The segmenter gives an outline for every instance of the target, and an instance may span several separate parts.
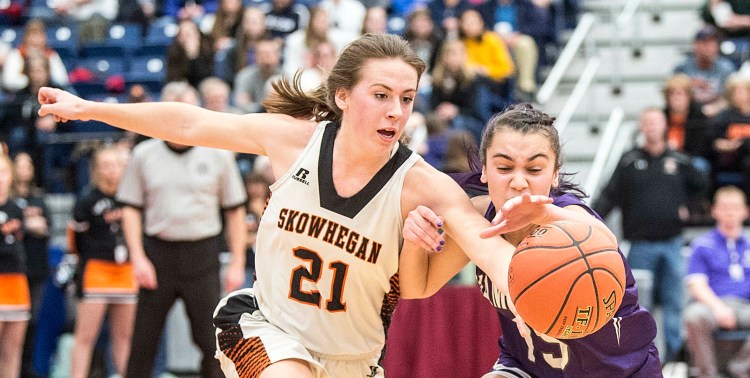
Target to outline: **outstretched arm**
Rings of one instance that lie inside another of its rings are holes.
[[[88,101],[60,89],[44,87],[38,92],[38,99],[41,105],[39,116],[51,114],[59,121],[78,120],[95,120],[120,128],[156,138],[187,145],[199,145],[261,155],[274,155],[269,149],[283,150],[287,147],[303,148],[312,132],[313,122],[297,120],[288,116],[277,114],[259,114],[237,115],[210,111],[197,106],[182,103],[160,102],[129,104],[116,104]]]

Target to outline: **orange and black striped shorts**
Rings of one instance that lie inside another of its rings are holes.
[[[83,273],[82,280],[82,289],[83,299],[87,300],[110,303],[135,303],[137,298],[138,288],[133,273],[132,264],[129,262],[121,264],[112,261],[96,259],[91,259],[86,262]]]

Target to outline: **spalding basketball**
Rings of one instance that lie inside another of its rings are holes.
[[[594,333],[606,324],[614,315],[621,303],[625,288],[625,271],[623,259],[615,242],[596,228],[576,222],[558,221],[537,227],[516,248],[509,267],[509,295],[521,318],[534,330],[557,339],[575,339]]]

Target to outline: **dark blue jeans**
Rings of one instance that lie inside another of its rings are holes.
[[[682,237],[677,237],[661,241],[651,241],[641,240],[631,241],[631,247],[627,257],[631,269],[643,269],[652,271],[654,279],[653,294],[656,302],[661,304],[663,315],[663,325],[659,331],[663,334],[666,346],[664,361],[668,361],[680,350],[682,343],[682,312],[684,305],[683,282],[685,266],[681,252],[683,241]],[[653,308],[648,309],[653,313]]]

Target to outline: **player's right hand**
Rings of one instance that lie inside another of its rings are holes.
[[[409,212],[407,219],[404,221],[403,236],[406,242],[410,242],[429,252],[440,252],[445,244],[444,233],[442,228],[443,224],[442,218],[440,217],[428,207],[420,205],[415,209]]]
[[[88,120],[83,111],[83,106],[87,101],[80,98],[68,92],[56,88],[42,87],[38,93],[38,100],[41,106],[37,114],[42,117],[50,114],[54,116],[55,121],[60,122],[65,122],[69,120]]]

